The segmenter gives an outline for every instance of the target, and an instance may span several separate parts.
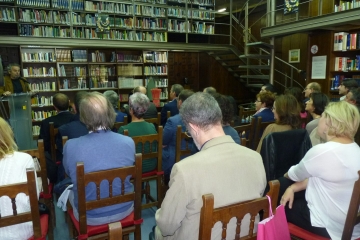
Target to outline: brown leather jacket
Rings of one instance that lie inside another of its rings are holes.
[[[4,78],[5,86],[0,86],[0,97],[4,92],[8,91],[12,93],[14,93],[14,90],[11,78],[9,77],[11,76],[5,76]],[[28,83],[23,80],[23,78],[20,78],[20,81],[22,86],[23,92],[26,92],[30,91],[30,88]]]

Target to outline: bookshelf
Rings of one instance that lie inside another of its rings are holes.
[[[335,101],[339,99],[340,97],[337,90],[338,87],[344,79],[356,79],[360,85],[360,30],[352,30],[345,32],[333,32],[333,43],[331,56],[330,61],[330,96],[331,100]]]

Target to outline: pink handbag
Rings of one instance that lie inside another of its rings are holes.
[[[271,200],[269,196],[267,196],[267,197],[269,201],[269,217],[265,219],[258,223],[257,240],[291,240],[286,217],[285,213],[285,209],[283,205],[281,205],[277,207],[275,215],[273,214],[271,204]]]

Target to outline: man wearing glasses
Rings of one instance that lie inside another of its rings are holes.
[[[305,104],[309,99],[310,94],[314,92],[319,93],[321,92],[321,87],[319,83],[315,82],[312,82],[308,84],[303,91],[304,95],[305,95],[305,99],[303,101]]]

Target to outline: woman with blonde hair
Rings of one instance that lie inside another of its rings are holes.
[[[14,140],[13,132],[9,124],[4,119],[0,118],[0,186],[19,183],[27,181],[26,170],[28,168],[34,168],[34,162],[31,156],[28,154],[17,151],[17,146]],[[5,227],[0,227],[0,239],[29,239],[33,234],[33,229],[32,222],[28,222]],[[19,193],[16,198],[17,212],[18,214],[29,211],[30,209],[29,197],[22,193]],[[1,216],[4,217],[13,214],[12,204],[9,198],[4,196],[0,198],[0,208]]]
[[[284,205],[289,203],[286,209],[287,220],[292,223],[304,229],[324,237],[334,239],[341,239],[345,221],[355,181],[359,178],[358,173],[360,169],[360,148],[354,141],[354,136],[358,129],[359,125],[360,117],[358,109],[354,106],[344,101],[334,103],[330,103],[326,108],[319,121],[317,131],[321,138],[326,140],[326,143],[317,145],[311,148],[297,165],[291,167],[284,177],[279,179],[281,185],[279,196],[282,196],[280,203]],[[357,224],[354,229],[352,239],[360,238],[360,225]]]
[[[289,94],[285,95],[281,95],[276,98],[272,110],[274,114],[275,122],[267,126],[264,131],[257,148],[257,152],[260,153],[263,139],[269,134],[275,132],[280,132],[294,129],[298,129],[300,126],[300,108],[298,103],[295,97]]]

